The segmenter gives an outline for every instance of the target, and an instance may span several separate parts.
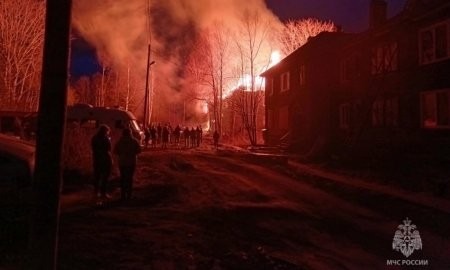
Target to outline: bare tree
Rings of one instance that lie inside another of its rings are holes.
[[[322,21],[317,19],[311,18],[306,19],[292,20],[287,21],[281,31],[279,35],[279,41],[282,46],[282,52],[284,55],[288,55],[306,43],[310,37],[313,37],[317,35],[322,32],[333,32],[337,30],[337,28],[332,21]]]
[[[74,98],[73,103],[84,103],[88,104],[92,103],[92,98],[90,88],[90,78],[87,76],[82,76],[75,81],[71,83],[70,89],[71,93],[73,91]]]
[[[137,106],[137,79],[131,72],[131,68],[107,68],[103,68],[101,73],[97,73],[90,76],[83,76],[71,82],[70,91],[73,95],[70,103],[83,103],[92,104],[96,106],[118,106],[133,111]]]
[[[236,39],[236,48],[240,60],[237,69],[237,73],[242,82],[240,88],[242,94],[238,96],[235,107],[240,115],[244,126],[247,132],[251,145],[256,145],[258,138],[257,134],[258,126],[258,111],[263,101],[262,80],[258,80],[258,76],[268,67],[272,51],[270,42],[272,26],[270,21],[263,20],[259,13],[246,10],[241,20],[241,31]]]
[[[225,89],[228,81],[231,77],[230,68],[231,64],[227,59],[230,53],[230,31],[221,23],[215,23],[213,27],[205,30],[198,40],[194,49],[189,58],[187,71],[192,85],[196,85],[200,88],[205,87],[208,91],[197,91],[200,95],[191,98],[205,100],[209,105],[212,111],[214,122],[214,129],[222,133],[223,98]]]
[[[2,0],[0,3],[0,93],[3,97],[0,102],[3,108],[14,110],[26,110],[31,111],[37,109],[39,94],[42,59],[45,7],[45,1],[29,0],[18,1],[12,0]]]

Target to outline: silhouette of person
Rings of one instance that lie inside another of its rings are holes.
[[[136,167],[137,157],[138,154],[141,153],[141,148],[138,140],[133,137],[130,129],[124,129],[121,137],[116,144],[114,148],[114,152],[118,157],[119,169],[120,173],[121,191],[121,200],[127,200],[131,199],[134,175]]]
[[[200,128],[201,127],[197,126],[196,131],[196,146],[198,147],[200,146],[201,138],[201,133]]]
[[[174,133],[175,142],[176,146],[178,146],[180,142],[181,129],[180,125],[177,125],[175,129],[174,130],[173,135]]]
[[[190,137],[191,143],[190,141],[191,148],[195,147],[196,145],[196,132],[194,128],[195,127],[191,127],[190,133]]]
[[[98,130],[96,134],[92,137],[91,141],[91,145],[93,157],[93,163],[95,182],[94,184],[95,188],[95,194],[99,197],[109,197],[106,192],[107,188],[107,184],[110,176],[112,167],[111,142],[109,135],[110,133],[110,128],[106,125],[101,125]]]
[[[216,130],[213,135],[214,144],[215,148],[218,148],[220,135],[219,134],[217,130]]]
[[[151,140],[151,144],[153,148],[155,148],[157,143],[157,132],[156,128],[152,125],[150,129]]]
[[[190,131],[188,127],[185,127],[184,131],[183,132],[185,143],[185,148],[188,148],[189,147],[190,139]]]
[[[151,139],[150,128],[145,128],[144,131],[144,136],[145,148],[147,148],[150,140]]]
[[[165,149],[167,148],[167,145],[169,141],[169,137],[170,133],[169,129],[167,125],[165,125],[162,130],[162,148]]]

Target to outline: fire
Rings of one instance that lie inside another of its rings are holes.
[[[207,114],[209,112],[208,105],[206,102],[203,102],[201,106],[201,109],[202,113]]]
[[[277,64],[281,61],[281,55],[279,51],[277,50],[275,51],[273,51],[270,58],[269,68]]]
[[[240,88],[249,89],[251,88],[251,75],[247,74],[246,74],[240,78],[239,79],[236,87],[234,88],[236,89]],[[267,68],[267,69],[277,64],[281,61],[281,54],[279,50],[276,50],[271,53],[269,64]],[[265,84],[264,82],[264,78],[257,76],[254,81],[255,87],[257,89],[264,89]]]
[[[246,74],[240,78],[237,85],[236,89],[241,88],[243,88],[247,90],[251,90],[252,77],[248,74]],[[255,89],[260,89],[264,88],[264,78],[257,76],[254,80]]]

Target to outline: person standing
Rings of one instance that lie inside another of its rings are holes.
[[[112,167],[111,142],[109,134],[110,134],[110,128],[106,125],[101,125],[98,130],[96,134],[92,137],[91,141],[91,145],[93,157],[93,163],[95,182],[94,184],[95,188],[95,193],[97,197],[101,197],[105,198],[109,197],[106,192],[107,190],[107,185],[111,172]]]
[[[167,149],[167,146],[169,141],[169,137],[170,133],[168,125],[165,125],[162,130],[162,147],[163,149]]]
[[[190,131],[188,127],[185,127],[185,128],[183,132],[185,143],[185,148],[189,148],[190,138],[191,134],[190,136]]]
[[[127,200],[131,199],[132,192],[133,182],[137,159],[137,155],[141,152],[141,148],[138,140],[133,137],[130,129],[124,129],[121,137],[116,144],[114,148],[114,152],[118,157],[119,169],[120,173],[121,191],[121,200]]]
[[[217,130],[216,130],[213,135],[214,147],[217,149],[219,145],[219,140],[220,136]]]
[[[144,129],[144,137],[145,147],[147,150],[149,142],[151,138],[150,129],[149,127],[145,128]]]

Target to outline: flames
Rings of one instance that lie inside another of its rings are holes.
[[[277,64],[281,61],[281,54],[279,50],[276,50],[272,52],[270,58],[269,68]]]
[[[237,85],[234,89],[234,90],[238,89],[251,90],[252,83],[252,79],[251,75],[247,74],[246,74],[240,78],[239,79]],[[255,89],[263,89],[264,87],[264,78],[260,77],[261,76],[256,76],[254,79],[254,83]]]
[[[155,90],[155,95],[152,102],[163,104],[161,108],[171,108],[183,99],[191,89],[183,86],[187,84],[186,77],[182,76],[186,53],[193,50],[194,40],[202,30],[216,27],[219,21],[228,31],[226,37],[230,37],[229,46],[234,47],[237,42],[241,42],[240,46],[245,49],[248,43],[244,43],[248,37],[242,23],[247,11],[251,14],[255,13],[259,14],[259,23],[265,28],[265,24],[271,23],[270,31],[277,31],[281,24],[277,17],[268,9],[264,0],[198,0],[194,1],[174,0],[149,0],[151,7],[149,13],[146,5],[147,1],[137,0],[94,1],[86,0],[75,0],[73,11],[73,23],[77,32],[95,48],[101,63],[124,74],[131,69],[132,81],[131,89],[136,89],[133,99],[138,101],[142,99],[144,85],[146,74],[146,64],[149,35],[151,39],[152,58],[157,64],[152,69],[152,86]],[[246,63],[241,65],[238,61],[248,61],[249,55],[243,55],[238,59],[239,52],[232,51],[227,61],[229,66],[223,88],[223,96],[228,96],[238,88],[251,89],[251,80],[250,75],[241,76],[237,74],[250,74],[249,70],[250,65]],[[272,56],[274,38],[264,38],[265,42],[258,51],[261,58],[256,60],[257,67],[253,72],[258,75],[279,61],[279,52],[275,52]],[[255,90],[263,88],[264,82],[262,78],[256,77],[254,81]],[[268,33],[264,28],[260,31],[249,31],[253,34],[259,33],[255,38],[262,39],[261,35]],[[136,102],[136,113],[142,112],[142,103]],[[206,98],[200,86],[196,96]],[[170,115],[169,109],[159,115]],[[152,26],[149,34],[148,26],[148,18]],[[254,24],[247,24],[249,28]],[[122,76],[127,79],[126,75]]]
[[[235,90],[239,89],[243,89],[247,91],[251,91],[252,78],[250,74],[245,74],[239,78],[237,82],[232,88],[227,91],[225,91],[226,95],[224,95],[224,99],[225,98],[232,94]],[[275,50],[271,53],[270,57],[269,64],[265,67],[261,69],[261,73],[274,66],[280,62],[282,58],[281,54],[279,50]],[[264,90],[265,88],[265,80],[263,77],[257,76],[254,79],[254,90]]]

